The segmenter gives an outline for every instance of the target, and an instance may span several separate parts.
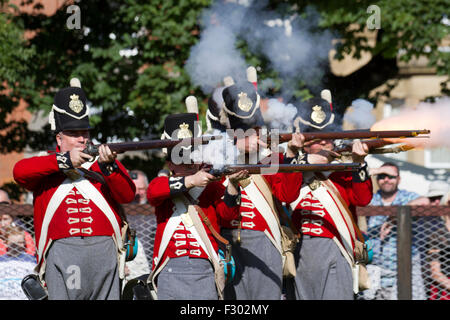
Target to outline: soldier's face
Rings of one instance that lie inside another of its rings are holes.
[[[89,139],[89,130],[66,130],[68,131],[63,131],[57,134],[56,138],[57,140],[57,144],[59,145],[61,152],[65,152],[69,151],[73,149],[77,149],[81,151],[84,150]]]
[[[322,139],[324,140],[319,140],[315,141],[312,143],[307,145],[307,147],[305,144],[304,150],[308,153],[313,154],[317,153],[322,150],[329,150],[329,151],[333,150],[333,140],[328,140]]]

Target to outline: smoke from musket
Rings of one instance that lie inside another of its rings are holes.
[[[280,129],[280,132],[287,131],[292,131],[293,120],[297,113],[297,108],[292,104],[288,104],[286,105],[282,102],[273,98],[268,100],[267,104],[267,108],[263,115],[265,123],[268,123],[270,128]]]
[[[205,94],[210,94],[214,88],[221,85],[222,81],[225,76],[233,75],[233,79],[239,79],[243,77],[243,72],[245,72],[246,64],[243,58],[235,47],[236,36],[230,30],[223,26],[219,25],[213,25],[208,28],[201,34],[200,41],[197,45],[193,46],[191,50],[190,56],[186,64],[186,69],[190,76],[193,83],[201,88]]]
[[[191,159],[196,163],[203,163],[212,165],[214,169],[222,169],[226,165],[230,165],[238,163],[238,158],[240,154],[239,150],[235,146],[233,140],[231,140],[225,132],[219,132],[217,131],[212,134],[215,135],[222,135],[222,139],[218,139],[209,141],[208,144],[200,145],[198,149],[191,154]]]
[[[351,107],[347,109],[343,117],[343,121],[348,123],[353,129],[367,129],[371,127],[376,121],[374,114],[372,113],[373,109],[373,104],[365,99],[357,99],[352,102]]]
[[[312,31],[312,28],[317,27],[318,14],[312,9],[306,9],[306,18],[295,14],[285,17],[280,13],[264,9],[268,0],[261,1],[246,1],[248,5],[227,1],[215,1],[210,8],[203,13],[202,21],[203,28],[199,43],[192,48],[186,67],[191,77],[193,84],[200,86],[204,93],[209,94],[225,76],[231,76],[237,81],[245,78],[246,63],[244,58],[236,48],[237,39],[244,40],[250,50],[255,53],[262,53],[268,60],[271,68],[277,72],[279,77],[283,80],[283,94],[288,100],[293,94],[294,90],[298,89],[298,81],[304,79],[310,86],[316,80],[320,79],[323,71],[321,64],[328,59],[328,54],[331,48],[332,34],[327,31]]]
[[[414,130],[427,129],[431,131],[428,138],[421,138],[407,139],[407,144],[419,148],[429,148],[450,147],[450,122],[447,120],[450,119],[450,97],[444,97],[434,103],[421,102],[416,108],[406,107],[399,113],[394,116],[383,119],[377,122],[372,126],[371,130]],[[387,139],[396,142],[401,142],[401,139]]]

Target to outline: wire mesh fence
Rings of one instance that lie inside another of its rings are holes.
[[[367,233],[373,252],[373,261],[367,266],[371,281],[371,288],[358,294],[357,299],[374,300],[385,300],[408,299],[416,300],[449,299],[450,263],[450,206],[428,206],[426,207],[372,207],[358,208],[361,229]],[[0,205],[1,228],[0,233],[0,299],[25,299],[19,284],[25,275],[33,272],[36,261],[34,256],[36,251],[34,240],[33,209],[31,205]],[[156,231],[156,219],[151,205],[129,204],[124,207],[130,226],[135,229],[139,240],[141,255],[128,265],[127,280],[149,272],[153,254],[154,239]]]
[[[371,288],[359,294],[357,299],[376,300],[394,300],[399,299],[426,300],[449,299],[450,259],[449,251],[450,247],[450,206],[423,206],[407,207],[393,206],[395,207],[372,207],[358,208],[358,214],[365,219],[363,228],[366,232],[373,250],[373,260],[367,266],[371,282]]]

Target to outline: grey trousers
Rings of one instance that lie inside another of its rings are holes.
[[[354,300],[352,271],[350,266],[332,239],[303,235],[295,253],[295,257],[297,265],[297,274],[295,280],[295,289],[296,299],[301,300]]]
[[[158,300],[218,300],[218,295],[216,287],[214,273],[212,265],[210,261],[202,258],[190,258],[184,255],[183,257],[173,258],[169,260],[157,277],[157,292]]]
[[[65,238],[57,240],[52,243],[47,256],[47,263],[45,273],[45,280],[47,284],[49,300],[120,300],[120,284],[117,261],[117,250],[114,242],[111,236],[96,236],[94,237],[77,237]]]
[[[222,234],[232,245],[232,254],[235,260],[236,266],[236,271],[235,276],[232,282],[226,285],[225,290],[225,300],[281,300],[282,288],[282,259],[279,252],[268,238],[263,232],[250,230],[245,229],[241,230],[241,244],[236,242],[238,229],[223,229]]]

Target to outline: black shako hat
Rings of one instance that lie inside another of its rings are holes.
[[[233,129],[241,129],[245,130],[257,127],[262,127],[264,123],[260,108],[260,97],[253,84],[245,80],[244,82],[240,82],[225,88],[222,93],[223,100],[224,100],[221,112],[220,122],[228,128]]]
[[[165,139],[176,140],[195,137],[199,137],[202,135],[202,131],[201,124],[198,118],[198,114],[194,113],[181,113],[177,114],[173,114],[169,115],[165,118],[164,125],[164,131],[160,139]],[[181,146],[182,151],[192,151],[192,145],[187,146]],[[170,156],[172,148],[164,150],[162,150]]]
[[[215,88],[208,100],[208,108],[206,112],[206,119],[208,127],[222,131],[226,131],[227,127],[220,123],[220,114],[223,104],[223,98],[222,93],[225,87],[219,87]]]
[[[335,123],[335,115],[332,111],[330,103],[324,99],[320,98],[313,98],[300,104],[297,108],[297,114],[294,119],[293,124],[296,130],[302,132],[332,131],[339,130],[339,126]]]
[[[85,93],[81,87],[79,80],[75,78],[71,79],[71,86],[61,89],[55,94],[52,109],[49,115],[49,122],[53,131],[57,133],[66,130],[87,130],[92,129],[89,123],[89,108],[86,103],[87,99]]]
[[[201,136],[202,132],[197,113],[180,113],[178,114],[174,114],[168,115],[165,119],[164,126],[164,130],[163,134],[162,139],[172,139],[174,140]]]

